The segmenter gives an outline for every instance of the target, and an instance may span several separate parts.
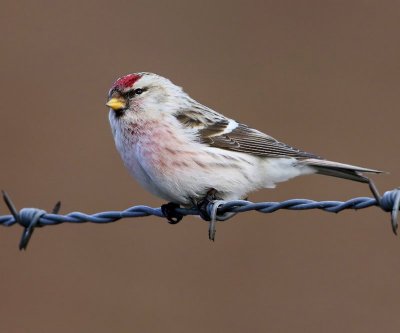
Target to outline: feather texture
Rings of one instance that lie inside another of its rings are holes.
[[[197,130],[197,135],[200,143],[205,144],[211,147],[217,148],[249,154],[261,157],[278,158],[295,158],[299,165],[306,165],[314,168],[317,173],[366,183],[370,180],[361,173],[381,173],[381,171],[352,165],[329,161],[317,155],[303,151],[281,142],[266,134],[230,119],[223,116],[211,110],[208,117],[199,112],[189,110],[178,114],[177,118],[183,126],[190,127]]]
[[[274,188],[276,184],[298,176],[317,173],[362,182],[370,181],[363,173],[377,173],[381,171],[326,160],[321,157],[290,146],[266,134],[235,121],[197,102],[184,92],[181,87],[174,85],[171,81],[156,74],[142,72],[128,75],[118,80],[109,92],[109,99],[123,99],[124,108],[115,109],[111,106],[109,117],[117,149],[131,174],[150,192],[169,201],[187,206],[202,200],[210,189],[214,189],[218,198],[229,200],[245,198],[249,193],[262,188]]]

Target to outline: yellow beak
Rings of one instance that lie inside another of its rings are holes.
[[[126,105],[126,104],[125,100],[117,98],[113,97],[115,98],[111,98],[106,104],[107,106],[111,108],[115,111],[124,109]]]

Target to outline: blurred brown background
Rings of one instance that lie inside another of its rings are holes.
[[[141,189],[128,175],[114,147],[104,103],[111,83],[122,74],[138,71],[152,71],[170,78],[201,102],[289,143],[334,160],[391,171],[375,178],[381,191],[400,185],[398,138],[400,79],[400,3],[393,1],[64,1],[2,1],[1,5],[0,24],[1,166],[0,187],[8,191],[19,208],[30,206],[48,209],[59,199],[63,202],[62,212],[81,211],[92,213],[143,204],[158,206],[163,202]],[[187,218],[175,227],[158,218],[131,219],[108,225],[64,225],[37,230],[26,253],[16,250],[21,231],[18,226],[0,229],[0,332],[378,332],[398,332],[400,325],[400,239],[391,234],[388,214],[373,208],[367,210],[343,212],[337,215],[316,211],[241,214],[228,223],[218,225],[216,243],[207,240],[207,224],[195,218]],[[367,185],[319,176],[310,176],[283,183],[276,191],[265,190],[250,196],[253,201],[269,201],[293,198],[336,199],[370,195]],[[1,202],[1,214],[9,214]]]

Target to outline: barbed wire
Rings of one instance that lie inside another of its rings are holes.
[[[306,199],[292,199],[279,202],[260,202],[256,203],[244,200],[235,200],[231,201],[217,200],[209,202],[206,207],[207,217],[197,208],[190,209],[175,207],[174,212],[178,219],[174,220],[168,219],[170,223],[178,223],[182,217],[190,215],[200,215],[204,220],[209,222],[209,239],[215,240],[215,226],[217,221],[224,221],[239,213],[251,211],[256,211],[262,213],[272,213],[280,209],[291,210],[300,210],[317,209],[335,213],[348,209],[358,210],[373,206],[377,206],[386,212],[391,212],[391,224],[394,234],[397,234],[398,223],[397,218],[400,206],[400,188],[385,192],[383,196],[380,196],[373,184],[372,192],[374,193],[375,198],[367,197],[361,197],[355,198],[345,201],[317,201]],[[88,214],[80,212],[72,212],[65,215],[58,214],[60,209],[61,203],[57,202],[52,211],[48,213],[44,210],[36,208],[23,208],[18,212],[9,196],[3,191],[3,198],[7,206],[11,213],[11,215],[0,216],[0,225],[8,227],[18,224],[24,228],[19,247],[21,249],[26,249],[35,228],[47,226],[56,225],[63,223],[85,223],[89,222],[98,224],[111,223],[124,218],[133,218],[150,216],[167,217],[164,213],[162,207],[158,208],[154,208],[142,205],[134,206],[122,211],[109,211],[92,214]]]

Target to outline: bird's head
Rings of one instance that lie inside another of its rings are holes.
[[[185,97],[186,95],[181,88],[175,85],[169,80],[156,74],[143,72],[137,73],[129,74],[120,78],[114,83],[109,92],[108,99],[106,105],[110,107],[112,116],[117,118],[126,117],[160,117],[160,113],[166,115],[174,112],[182,103],[182,108],[187,100]]]

